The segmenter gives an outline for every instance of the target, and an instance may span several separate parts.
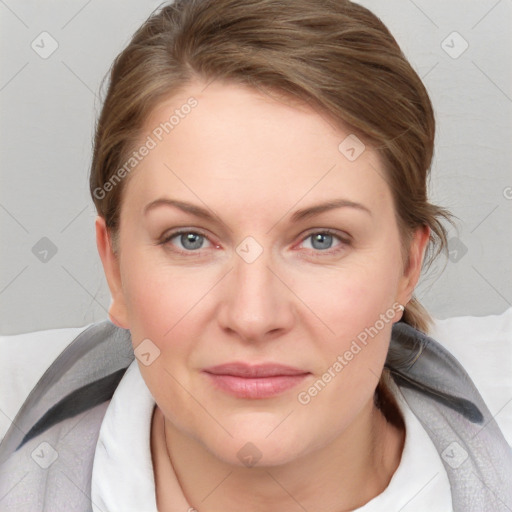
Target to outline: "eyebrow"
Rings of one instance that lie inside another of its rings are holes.
[[[293,214],[290,220],[293,223],[310,218],[330,210],[341,208],[352,208],[366,213],[372,215],[370,209],[359,203],[344,199],[334,199],[329,201],[313,206],[298,210]],[[197,217],[212,221],[219,219],[209,210],[193,204],[169,198],[159,198],[146,205],[143,210],[145,215],[150,211],[161,206],[169,206],[174,207]]]
[[[371,216],[372,214],[369,208],[359,203],[344,199],[334,199],[329,201],[310,207],[299,210],[294,213],[291,218],[291,222],[297,222],[320,214],[333,209],[342,208],[352,208],[366,213]]]
[[[177,208],[192,215],[209,220],[213,220],[215,217],[208,209],[197,206],[189,203],[168,198],[160,198],[151,202],[145,206],[143,211],[145,215],[150,211],[160,206],[169,206]]]

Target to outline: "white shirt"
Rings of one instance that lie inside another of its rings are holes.
[[[157,512],[155,488],[150,445],[151,420],[155,402],[143,380],[135,359],[120,382],[108,407],[101,427],[94,460],[92,479],[92,500],[94,512]],[[388,486],[384,491],[362,507],[358,508],[356,512],[452,512],[451,493],[448,477],[438,452],[422,425],[408,406],[399,389],[395,385],[393,389],[405,422],[406,436],[401,461]],[[167,484],[173,487],[176,498],[175,510],[182,512],[192,511],[176,480]]]

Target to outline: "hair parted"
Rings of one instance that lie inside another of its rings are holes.
[[[435,122],[431,102],[422,81],[406,59],[397,43],[380,19],[364,7],[346,0],[177,0],[154,12],[137,31],[128,45],[115,60],[110,70],[108,87],[96,129],[90,179],[90,191],[98,213],[103,217],[114,239],[117,233],[125,179],[105,193],[98,194],[121,167],[143,136],[145,122],[160,102],[183,90],[188,84],[198,79],[207,83],[216,80],[248,86],[272,94],[305,102],[344,129],[348,128],[378,152],[386,173],[385,178],[393,194],[397,219],[406,247],[414,227],[429,226],[431,234],[426,265],[446,246],[446,232],[441,221],[449,218],[449,212],[428,202],[427,187],[434,146]],[[414,297],[407,305],[402,320],[424,331],[428,329],[429,315]]]

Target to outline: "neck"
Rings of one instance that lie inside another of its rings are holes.
[[[175,488],[169,487],[168,482],[176,477],[188,502],[200,512],[211,512],[221,510],[228,512],[240,510],[240,503],[244,503],[243,510],[249,512],[265,510],[269,512],[300,508],[325,512],[339,512],[360,507],[382,492],[386,487],[399,464],[405,437],[405,432],[387,422],[380,410],[375,407],[372,400],[353,424],[333,441],[310,453],[289,463],[277,466],[249,468],[231,465],[217,458],[194,439],[182,433],[166,420],[157,407],[153,417],[151,442],[158,509],[164,512],[174,510],[172,503],[176,503]]]

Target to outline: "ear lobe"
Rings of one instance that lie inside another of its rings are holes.
[[[111,321],[120,328],[128,329],[129,325],[126,304],[121,280],[119,260],[117,256],[113,252],[110,233],[106,226],[104,218],[98,215],[95,222],[97,249],[102,262],[103,267],[112,298],[108,313]]]
[[[411,300],[414,290],[420,278],[425,253],[430,237],[430,228],[427,226],[423,226],[416,229],[410,244],[408,256],[409,256],[409,262],[408,266],[404,271],[401,281],[397,301],[404,306]]]

